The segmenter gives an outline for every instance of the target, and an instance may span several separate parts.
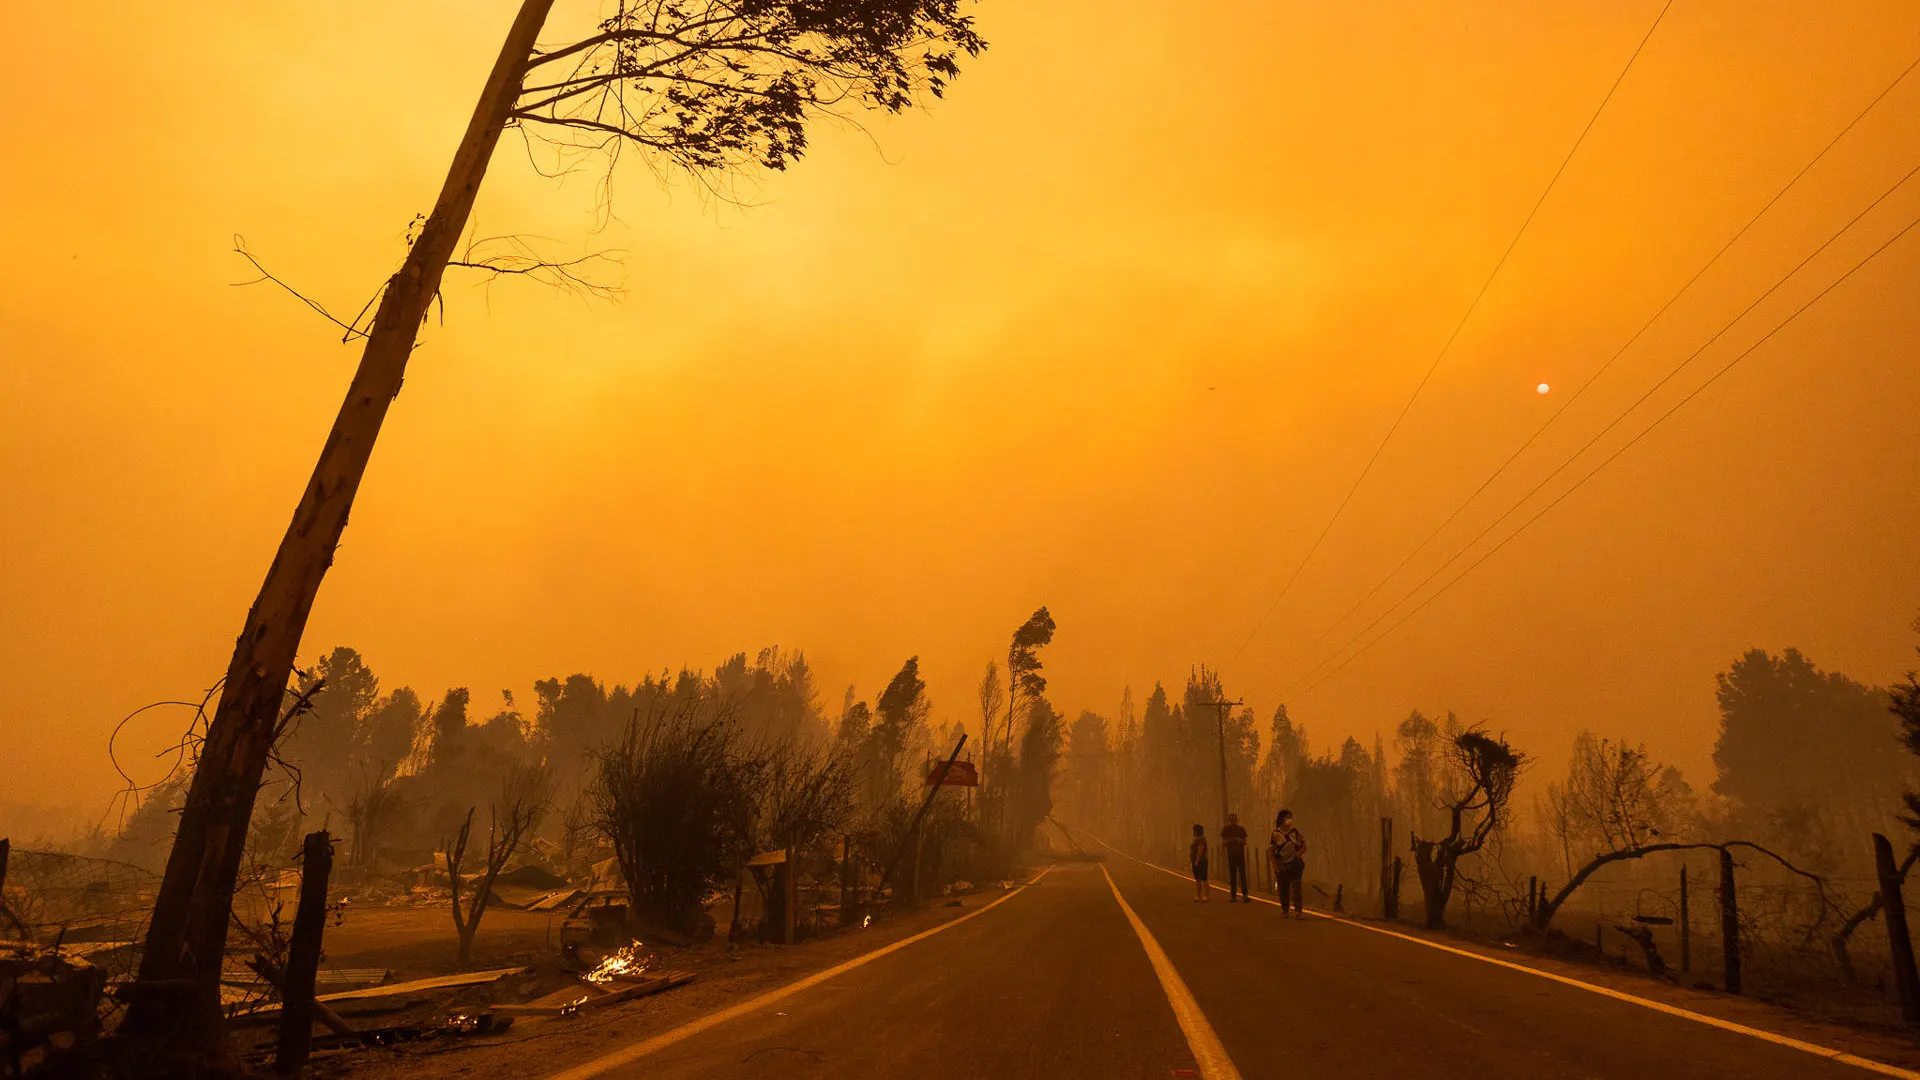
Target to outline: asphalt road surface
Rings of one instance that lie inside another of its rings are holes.
[[[1748,1080],[1861,1080],[1874,1074],[1846,1063],[1329,919],[1285,919],[1269,904],[1194,903],[1191,883],[1116,855],[1103,863],[1067,863],[977,916],[762,1006],[688,1033],[674,1031],[562,1075],[568,1077],[752,1080],[875,1077],[948,1080],[1199,1076],[1220,1078],[1434,1078],[1440,1080],[1697,1077]]]

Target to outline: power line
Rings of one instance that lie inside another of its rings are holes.
[[[1920,57],[1916,57],[1779,189],[1742,227],[1591,375],[1469,495],[1386,575],[1308,644],[1302,652],[1310,653],[1343,623],[1347,621],[1426,549],[1554,424],[1600,378],[1713,267],[1852,130],[1920,65]]]
[[[1394,609],[1403,604],[1465,555],[1602,438],[1609,433],[1750,313],[1873,210],[1920,172],[1920,165],[1916,165],[1830,236],[1693,352],[1686,357],[1643,394],[1482,530],[1458,551],[1325,659],[1306,671],[1282,692],[1289,692],[1391,615]]]
[[[1270,605],[1227,661],[1230,665],[1244,652],[1280,605],[1344,512],[1411,410],[1552,191],[1670,8],[1674,0],[1667,0],[1598,105],[1438,353],[1335,510]]]
[[[1307,686],[1303,692],[1312,690],[1342,670],[1443,594],[1562,502],[1667,419],[1730,371],[1749,355],[1920,224],[1920,217],[1916,217],[1878,247],[1790,314],[1765,335],[1735,356],[1699,386],[1690,392],[1492,548],[1488,550],[1438,590],[1403,615],[1378,636]]]

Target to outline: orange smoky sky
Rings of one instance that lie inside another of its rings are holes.
[[[605,192],[592,160],[566,178],[543,177],[518,138],[505,139],[476,209],[480,234],[526,234],[565,254],[622,251],[615,302],[456,276],[414,357],[301,650],[356,646],[389,687],[473,687],[477,705],[577,670],[613,683],[776,643],[807,651],[832,714],[847,684],[869,699],[910,654],[921,657],[940,724],[971,717],[978,673],[1033,608],[1049,604],[1061,628],[1045,664],[1058,707],[1105,711],[1208,663],[1266,719],[1282,696],[1320,748],[1385,731],[1413,707],[1487,721],[1556,771],[1577,728],[1641,738],[1704,785],[1716,721],[1712,677],[1746,648],[1797,645],[1823,665],[1883,684],[1911,666],[1920,598],[1920,230],[1890,247],[1433,604],[1310,691],[1299,679],[1920,160],[1920,73],[1898,87],[1421,558],[1319,646],[1308,646],[1415,545],[1920,51],[1920,7],[1894,0],[1840,4],[1691,0],[1673,5],[1346,512],[1277,608],[1274,602],[1656,15],[1660,2],[1151,4],[1142,0],[985,0],[976,15],[992,46],[931,111],[816,128],[809,156],[789,173],[743,177],[729,204],[626,156]],[[235,233],[271,270],[335,313],[350,316],[398,262],[410,218],[428,208],[514,5],[420,3],[23,5],[9,11],[10,61],[0,73],[0,219],[0,803],[100,809],[115,786],[108,732],[141,703],[198,696],[217,677],[359,355],[319,315],[255,276],[232,250]],[[1897,191],[1595,448],[1609,452],[1920,212],[1920,181]],[[120,758],[144,777],[187,720],[178,709],[143,714],[120,737]],[[563,1],[549,41],[593,14]],[[1546,491],[1550,498],[1598,460],[1590,454]]]

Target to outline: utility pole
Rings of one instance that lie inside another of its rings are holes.
[[[1224,728],[1224,721],[1227,710],[1245,704],[1241,700],[1229,701],[1222,700],[1204,703],[1216,708],[1217,731],[1219,743],[1219,756],[1221,811],[1220,821],[1223,827],[1230,811],[1228,791]]]

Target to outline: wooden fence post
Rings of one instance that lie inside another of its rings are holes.
[[[800,855],[796,845],[789,839],[786,850],[786,861],[779,866],[779,872],[776,876],[776,885],[781,891],[781,923],[779,931],[781,944],[796,945],[797,893],[797,883]]]
[[[1722,847],[1719,851],[1721,881],[1720,886],[1721,927],[1723,951],[1723,979],[1727,992],[1737,994],[1742,993],[1740,941],[1734,866],[1730,851]]]
[[[843,926],[851,925],[853,918],[853,907],[855,896],[851,881],[853,860],[850,834],[843,834],[843,845],[840,877],[841,881],[841,922]]]
[[[1392,890],[1392,846],[1393,818],[1384,816],[1380,819],[1381,831],[1380,870],[1380,883],[1383,918],[1392,919],[1394,902],[1389,895]]]
[[[1679,914],[1680,960],[1680,970],[1683,975],[1690,971],[1690,928],[1687,869],[1683,864],[1680,871]]]
[[[327,884],[331,869],[332,849],[329,833],[323,830],[307,834],[303,848],[300,893],[288,949],[285,977],[281,987],[282,1011],[276,1048],[275,1070],[282,1075],[298,1075],[304,1070],[309,1053],[315,1009],[314,990],[327,909]]]
[[[1387,894],[1386,917],[1388,921],[1397,920],[1398,916],[1400,883],[1403,869],[1403,862],[1399,856],[1395,856],[1392,865],[1391,879]]]
[[[22,939],[30,939],[32,935],[19,916],[9,909],[4,898],[4,888],[10,854],[10,839],[0,836],[0,933],[8,933],[5,927],[9,926]]]
[[[1903,1018],[1908,1024],[1920,1024],[1920,973],[1916,972],[1915,959],[1910,936],[1900,877],[1890,841],[1883,834],[1873,833],[1872,840],[1896,986],[1901,1003]]]
[[[1531,927],[1536,921],[1539,903],[1539,885],[1537,876],[1529,875],[1529,888],[1527,904],[1527,923]]]
[[[737,862],[736,867],[735,884],[732,895],[732,912],[727,935],[730,945],[738,941],[741,928],[741,909],[744,893],[744,881],[750,872],[746,864],[748,858],[742,857]]]

